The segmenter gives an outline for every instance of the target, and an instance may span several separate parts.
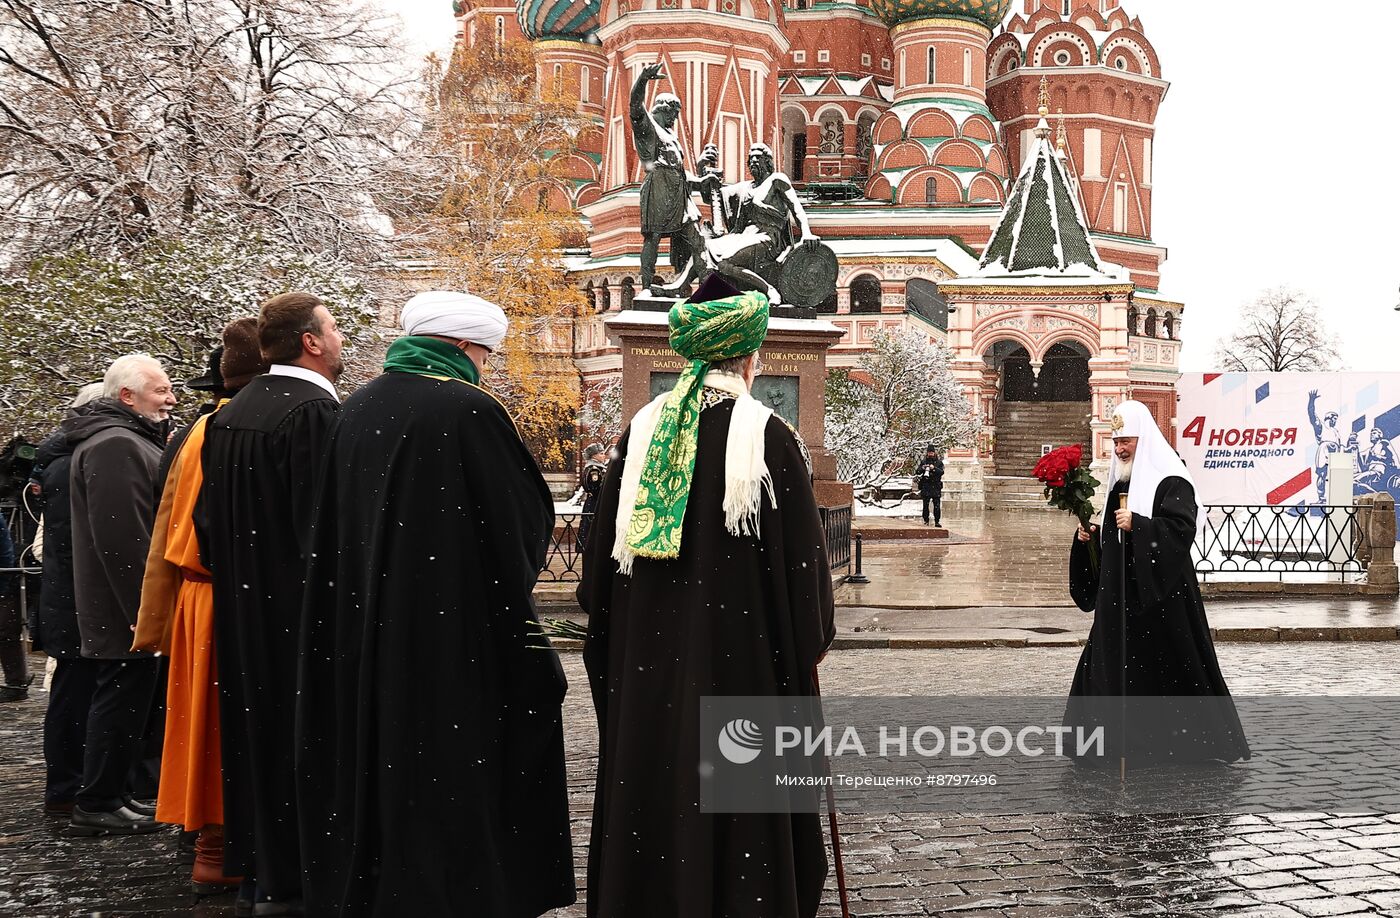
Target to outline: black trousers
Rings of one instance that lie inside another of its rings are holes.
[[[924,522],[928,523],[930,519],[930,503],[932,503],[933,509],[933,517],[936,523],[941,521],[941,491],[931,495],[926,495],[922,497],[922,517]]]
[[[0,595],[0,670],[3,670],[3,680],[6,685],[19,687],[27,685],[29,676],[26,656],[22,639],[24,624],[17,591],[9,595]],[[0,575],[0,580],[13,580],[10,575]]]
[[[97,664],[95,686],[88,718],[84,755],[83,784],[76,798],[77,805],[88,812],[107,812],[120,807],[133,792],[132,780],[133,768],[142,757],[158,675],[157,661],[152,658],[140,659],[91,661]]]
[[[46,765],[45,803],[69,803],[75,799],[83,783],[84,753],[89,712],[96,683],[99,661],[77,657],[59,659],[52,680],[44,725],[44,750]]]

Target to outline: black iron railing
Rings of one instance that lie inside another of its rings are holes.
[[[546,561],[538,579],[542,582],[578,582],[581,578],[583,544],[590,535],[593,514],[579,511],[556,512],[556,523]],[[852,511],[850,507],[820,508],[822,524],[826,539],[829,566],[833,571],[848,570],[851,562],[851,529]]]
[[[37,588],[37,580],[32,580],[42,572],[41,564],[34,556],[33,545],[37,532],[37,521],[26,507],[15,501],[6,500],[0,503],[0,520],[4,526],[6,543],[0,546],[0,589],[8,593],[13,590],[18,600],[22,625],[30,620],[31,586]]]
[[[582,578],[582,552],[591,528],[594,514],[577,511],[556,512],[556,522],[547,559],[539,578],[540,582],[577,582]]]
[[[829,567],[833,572],[844,569],[849,569],[851,560],[851,534],[852,508],[848,507],[820,508],[821,518],[826,540]]]
[[[1366,531],[1357,518],[1361,507],[1344,505],[1297,507],[1274,505],[1208,505],[1206,530],[1199,534],[1193,547],[1196,569],[1203,579],[1213,575],[1252,574],[1279,575],[1303,573],[1362,575],[1366,570],[1364,558],[1369,557]]]

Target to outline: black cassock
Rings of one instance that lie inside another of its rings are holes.
[[[594,918],[807,918],[815,914],[828,870],[821,825],[816,814],[702,814],[699,809],[699,698],[708,695],[814,696],[813,670],[834,635],[834,606],[824,535],[804,459],[793,435],[776,416],[767,423],[764,454],[775,485],[777,509],[763,497],[759,538],[732,536],[725,530],[723,509],[725,445],[733,402],[728,399],[702,411],[693,483],[683,525],[680,559],[659,561],[637,558],[632,577],[621,576],[611,556],[624,460],[610,463],[587,550],[579,603],[590,616],[584,656],[600,728],[599,761],[588,869],[588,916]],[[620,455],[628,457],[630,433],[619,444]]]
[[[1161,698],[1132,705],[1128,753],[1139,761],[1185,762],[1213,759],[1227,762],[1249,757],[1249,747],[1216,656],[1190,552],[1197,526],[1197,508],[1193,488],[1184,478],[1165,477],[1155,495],[1151,519],[1134,513],[1126,557],[1127,610],[1126,671],[1122,652],[1123,616],[1119,588],[1124,555],[1113,513],[1128,485],[1118,481],[1109,493],[1105,528],[1101,532],[1101,571],[1097,581],[1092,577],[1088,543],[1073,540],[1069,565],[1071,597],[1082,610],[1094,613],[1094,623],[1074,676],[1066,722],[1099,721],[1085,709],[1076,707],[1075,698],[1087,696],[1122,696],[1126,674],[1126,695]],[[1188,698],[1212,701],[1169,701]]]
[[[215,658],[220,689],[220,717],[225,819],[225,871],[255,878],[262,893],[280,901],[297,897],[301,883],[297,840],[293,765],[298,631],[305,583],[305,558],[317,477],[338,405],[329,392],[309,380],[280,375],[262,375],[255,379],[209,421],[203,453],[204,485],[195,514],[202,560],[213,574]]]
[[[538,628],[531,595],[549,545],[554,518],[550,491],[506,411],[490,394],[463,382],[388,372],[347,399],[332,442],[318,506],[303,635],[298,774],[308,915],[532,917],[575,900],[561,712],[566,685],[557,653],[526,635]]]

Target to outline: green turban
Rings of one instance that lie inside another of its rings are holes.
[[[748,292],[711,301],[678,303],[669,311],[670,346],[690,362],[664,403],[651,442],[645,449],[640,485],[627,534],[627,546],[638,556],[655,559],[679,558],[682,527],[693,476],[704,378],[713,363],[756,353],[766,336],[769,317],[769,299],[762,293]],[[634,443],[629,451],[633,457],[639,456]]]

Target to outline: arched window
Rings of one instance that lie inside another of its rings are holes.
[[[1164,337],[1168,339],[1175,339],[1175,319],[1174,314],[1168,311],[1164,313],[1163,320],[1163,327]]]
[[[1136,306],[1130,306],[1127,313],[1128,330],[1130,335],[1136,335],[1140,334],[1139,325],[1139,312]]]
[[[549,207],[549,199],[548,188],[541,186],[537,192],[537,211],[542,212],[547,211]]]
[[[497,49],[501,48],[504,44],[505,40],[505,21],[504,16],[497,16],[495,22],[495,42]]]
[[[964,49],[963,58],[963,85],[969,87],[973,85],[972,62],[972,53],[970,49]]]
[[[927,50],[927,82],[931,84],[938,82],[937,77],[937,50],[935,46],[929,46]]]
[[[937,176],[931,176],[925,179],[925,189],[926,201],[930,204],[936,203],[937,199]]]
[[[628,277],[623,280],[620,293],[621,307],[622,311],[632,309],[634,297],[634,283],[632,277]]]
[[[850,286],[851,306],[851,313],[879,313],[881,309],[881,288],[880,281],[875,276],[866,274],[858,277],[852,281]]]
[[[561,94],[563,90],[563,69],[562,64],[556,63],[553,68],[553,89],[556,94]]]
[[[586,65],[580,68],[580,100],[585,103],[590,102],[590,70]]]
[[[602,295],[600,301],[598,311],[602,313],[611,311],[611,294],[609,286],[603,285],[601,288]]]
[[[1149,308],[1146,314],[1146,318],[1144,330],[1145,337],[1153,338],[1157,337],[1158,332],[1157,317],[1156,309]]]

